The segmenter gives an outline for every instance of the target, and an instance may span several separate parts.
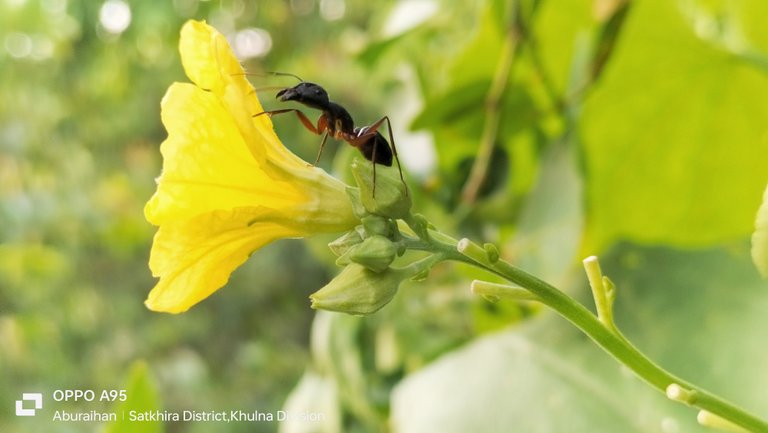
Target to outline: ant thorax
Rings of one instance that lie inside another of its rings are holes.
[[[351,134],[354,130],[354,122],[352,116],[344,107],[330,100],[323,114],[327,117],[328,124],[332,134],[337,138],[336,136],[342,133]]]

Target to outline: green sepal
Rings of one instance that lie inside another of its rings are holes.
[[[328,244],[328,246],[334,254],[338,257],[342,256],[351,248],[363,242],[363,239],[359,231],[355,230],[350,231],[333,241]]]
[[[355,216],[361,219],[370,214],[363,205],[361,197],[360,189],[355,187],[347,186],[345,191],[349,199],[352,206],[352,210]]]

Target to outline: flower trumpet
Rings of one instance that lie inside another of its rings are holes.
[[[307,163],[289,151],[278,139],[268,116],[252,117],[263,110],[254,90],[224,37],[204,22],[190,20],[182,27],[180,43],[181,60],[185,71],[192,83],[172,83],[161,103],[161,119],[169,135],[160,147],[163,158],[163,170],[157,181],[157,190],[144,209],[146,220],[159,227],[154,238],[149,261],[150,270],[159,280],[144,303],[150,310],[177,313],[185,311],[226,284],[231,273],[255,251],[273,240],[308,236],[319,233],[347,231],[358,223],[345,192],[345,185],[322,170]]]

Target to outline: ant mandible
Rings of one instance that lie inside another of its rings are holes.
[[[376,164],[392,167],[393,157],[397,163],[399,173],[407,195],[408,190],[404,180],[392,133],[392,129],[389,117],[384,116],[369,126],[355,127],[354,122],[350,114],[343,106],[330,100],[328,94],[324,88],[317,84],[305,81],[293,74],[273,72],[272,75],[279,75],[292,76],[301,82],[292,87],[282,89],[275,96],[282,102],[294,101],[321,111],[315,126],[301,110],[294,108],[281,109],[257,113],[253,117],[264,115],[270,116],[294,112],[306,129],[317,135],[323,135],[315,165],[317,165],[329,135],[338,140],[342,140],[361,151],[364,157],[373,163],[373,184],[372,193],[375,197],[376,181]],[[390,142],[378,131],[386,120]]]

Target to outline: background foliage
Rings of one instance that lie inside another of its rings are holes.
[[[446,231],[500,244],[504,257],[571,292],[588,294],[577,260],[598,253],[619,290],[617,320],[630,339],[669,370],[734,400],[757,413],[768,414],[766,327],[766,287],[750,264],[748,240],[768,177],[768,68],[767,5],[761,0],[557,0],[445,2],[424,0],[369,2],[358,0],[99,2],[55,0],[5,0],[0,4],[0,301],[0,408],[11,408],[22,391],[113,388],[127,382],[147,407],[208,410],[251,407],[267,413],[284,407],[330,414],[323,431],[461,432],[466,431],[697,431],[692,414],[645,387],[565,323],[532,305],[492,304],[470,297],[467,286],[475,271],[459,267],[436,268],[426,282],[408,284],[391,305],[370,318],[314,313],[305,298],[336,273],[323,240],[279,242],[254,255],[225,288],[186,314],[175,316],[150,313],[141,304],[153,282],[146,265],[153,230],[141,216],[160,168],[158,146],[165,135],[159,120],[159,101],[171,81],[185,81],[176,50],[179,29],[186,18],[206,19],[233,40],[244,54],[263,47],[265,30],[272,38],[268,53],[243,60],[257,88],[290,85],[291,79],[258,74],[266,70],[288,71],[323,85],[365,125],[389,113],[420,211]],[[168,432],[301,431],[308,425],[179,423],[163,426]],[[274,119],[283,142],[311,162],[319,141],[287,117]],[[0,431],[64,431],[62,425],[16,418],[1,410]],[[329,146],[320,164],[344,177],[352,149]],[[474,187],[469,175],[486,161],[488,167]],[[130,9],[130,23],[120,32],[120,10]],[[71,431],[101,431],[104,426],[82,423]],[[266,107],[276,107],[270,91],[260,92]]]

